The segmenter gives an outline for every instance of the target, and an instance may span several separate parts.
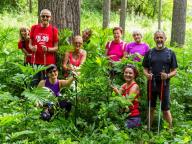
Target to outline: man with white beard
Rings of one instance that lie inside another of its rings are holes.
[[[170,129],[172,126],[172,116],[170,110],[170,99],[169,101],[170,95],[170,88],[169,90],[170,82],[170,78],[171,78],[176,75],[178,64],[177,66],[177,62],[175,54],[172,50],[164,46],[166,40],[166,36],[164,32],[159,30],[154,33],[154,40],[156,44],[156,47],[150,50],[145,56],[143,60],[144,73],[146,77],[148,80],[148,94],[149,110],[150,112],[148,116],[149,120],[149,128],[152,123],[154,118],[154,114],[156,105],[157,96],[159,96],[161,109],[163,112],[163,118],[168,122]]]

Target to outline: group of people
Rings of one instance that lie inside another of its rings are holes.
[[[156,47],[152,49],[149,48],[148,44],[142,42],[142,33],[139,31],[134,31],[132,34],[134,41],[135,42],[127,43],[121,39],[123,31],[121,27],[113,27],[113,33],[114,39],[106,44],[106,55],[109,61],[109,63],[113,65],[113,61],[114,62],[120,61],[122,58],[126,58],[135,54],[134,61],[142,61],[141,57],[144,57],[143,60],[144,73],[148,81],[148,93],[149,111],[150,115],[148,117],[151,125],[153,120],[155,110],[157,97],[159,96],[162,103],[161,110],[162,108],[164,119],[168,122],[170,127],[172,127],[172,117],[170,111],[170,100],[169,102],[170,94],[169,85],[170,78],[176,75],[177,62],[175,54],[173,51],[165,47],[166,36],[164,32],[159,30],[154,35],[154,40],[156,43]],[[48,87],[54,92],[55,96],[59,96],[60,90],[65,86],[70,85],[75,78],[73,77],[68,78],[65,80],[57,80],[58,72],[57,68],[54,64],[56,63],[55,58],[55,54],[58,49],[58,31],[55,27],[50,24],[51,18],[51,13],[48,9],[44,9],[40,12],[40,16],[41,24],[33,25],[31,29],[23,28],[20,29],[20,34],[21,38],[18,44],[18,46],[23,52],[25,56],[25,63],[28,63],[32,65],[40,65],[49,66],[47,72],[47,78],[45,78],[45,74],[41,72],[34,76],[34,85],[38,85],[40,87]],[[128,64],[123,70],[125,83],[121,87],[120,89],[113,87],[114,92],[120,94],[125,97],[127,97],[134,94],[135,96],[134,100],[132,101],[133,105],[128,108],[130,112],[126,124],[128,128],[137,127],[141,125],[138,97],[140,96],[140,92],[139,87],[135,80],[138,75],[137,69],[134,65]],[[79,75],[79,70],[81,66],[86,60],[87,52],[83,49],[83,45],[87,44],[91,41],[89,39],[92,33],[91,29],[86,29],[81,35],[74,36],[72,43],[75,50],[65,53],[63,60],[63,69],[66,71],[71,71],[74,75]]]
[[[122,29],[119,27],[115,27],[113,30],[114,40],[107,43],[106,48],[106,54],[110,62],[119,61],[123,58],[129,57],[131,54],[136,56],[132,59],[135,61],[140,61],[142,56],[144,57],[142,64],[144,68],[144,74],[148,81],[148,96],[149,112],[148,119],[149,123],[148,127],[150,127],[153,121],[156,105],[157,98],[159,95],[161,106],[163,113],[163,118],[169,123],[169,127],[172,127],[172,116],[170,110],[170,88],[169,90],[170,82],[170,78],[176,75],[177,70],[176,70],[178,66],[175,54],[172,50],[165,47],[166,36],[164,32],[159,30],[154,33],[154,40],[156,44],[156,48],[150,49],[146,43],[141,42],[142,36],[141,32],[135,30],[132,35],[135,41],[127,44],[121,40]],[[135,82],[135,78],[138,76],[138,72],[134,65],[127,65],[123,70],[125,83],[121,86],[120,90],[113,86],[114,92],[122,95],[126,97],[132,94],[135,94],[135,99],[132,101],[133,105],[129,107],[130,114],[127,121],[126,125],[130,128],[140,126],[141,121],[140,116],[138,99],[139,93],[139,85]]]

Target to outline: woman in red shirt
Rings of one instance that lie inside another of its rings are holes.
[[[24,55],[24,64],[31,64],[32,62],[31,60],[32,52],[29,48],[29,35],[30,31],[29,29],[25,27],[22,27],[19,29],[20,39],[18,43],[18,48],[21,49]]]
[[[66,71],[72,71],[70,70],[78,72],[78,69],[79,71],[81,65],[85,62],[87,53],[86,52],[86,51],[82,49],[83,40],[81,36],[78,35],[73,38],[73,42],[74,50],[70,52],[66,52],[65,55],[63,62],[63,69]],[[67,77],[67,75],[63,75],[66,77]]]
[[[139,86],[138,85],[135,81],[135,79],[138,75],[138,72],[135,66],[130,64],[128,65],[126,65],[123,71],[124,73],[124,78],[126,82],[126,83],[123,84],[120,89],[118,89],[115,87],[113,87],[114,92],[118,94],[120,94],[126,98],[130,96],[130,95],[134,95],[135,96],[133,100],[132,101],[131,100],[132,104],[128,109],[130,112],[128,116],[128,118],[126,122],[126,126],[129,128],[132,128],[140,126],[141,121],[139,107],[139,103],[138,98],[140,94]]]

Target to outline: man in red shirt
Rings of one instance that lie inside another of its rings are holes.
[[[29,47],[33,53],[32,54],[32,63],[38,65],[42,65],[47,66],[45,65],[55,64],[56,62],[55,58],[55,54],[58,49],[58,32],[57,28],[53,27],[50,23],[51,19],[51,12],[47,9],[43,9],[40,13],[40,17],[41,23],[36,25],[33,25],[31,29],[29,44]],[[41,72],[34,77],[33,85],[36,86],[39,82],[41,80],[45,78],[44,74]]]

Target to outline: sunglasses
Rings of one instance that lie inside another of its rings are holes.
[[[81,44],[82,46],[82,42],[73,42],[76,44]]]
[[[133,34],[133,36],[138,36],[142,34],[140,34]]]
[[[56,68],[55,70],[51,70],[47,73],[52,73],[52,72],[56,73],[57,72]]]
[[[45,15],[41,15],[42,18],[50,18],[52,16]]]

